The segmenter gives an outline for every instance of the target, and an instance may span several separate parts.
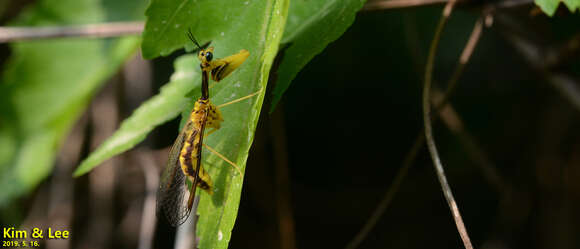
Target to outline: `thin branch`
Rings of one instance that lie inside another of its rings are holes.
[[[564,97],[569,100],[572,105],[576,109],[580,111],[580,84],[573,78],[563,73],[545,73],[545,77]]]
[[[23,41],[53,38],[74,37],[82,37],[101,38],[122,36],[140,34],[144,28],[143,22],[114,22],[108,23],[93,24],[74,26],[31,27],[0,27],[0,43],[16,42]],[[449,0],[388,0],[384,1],[371,1],[364,5],[362,11],[386,10],[391,9],[424,6],[447,3]],[[506,0],[491,5],[496,8],[510,8],[533,3],[533,0]],[[468,0],[455,0],[455,2],[462,3],[479,4],[480,2]]]
[[[564,73],[551,71],[550,67],[558,64],[556,59],[550,58],[551,53],[548,53],[543,50],[537,45],[522,36],[508,30],[502,33],[512,45],[523,57],[530,65],[533,69],[537,71],[566,99],[567,99],[576,110],[580,111],[580,84],[572,77]],[[518,23],[513,19],[505,15],[500,15],[497,19],[502,25],[509,29],[519,29]],[[564,50],[567,51],[576,51],[579,41],[578,35],[576,35],[566,44]]]
[[[74,26],[33,27],[0,27],[0,43],[52,38],[73,37],[87,37],[98,38],[122,36],[140,34],[143,30],[144,25],[143,22],[117,22],[113,23],[107,23],[93,24]]]
[[[379,0],[375,1],[369,1],[363,6],[362,11],[370,11],[387,10],[401,8],[407,8],[425,6],[436,5],[441,4],[445,4],[449,2],[449,0]],[[488,6],[492,6],[495,8],[511,8],[534,3],[533,0],[509,0],[499,1],[490,5],[490,4],[484,1],[468,0],[455,0],[455,3],[475,5],[479,5],[483,7]]]
[[[475,138],[466,130],[463,122],[458,114],[454,109],[451,104],[446,104],[438,116],[452,133],[456,135],[464,148],[472,159],[480,169],[488,183],[498,192],[504,191],[511,188],[502,178],[497,169],[486,154],[476,142]],[[433,96],[432,101],[434,105],[441,102],[445,95],[438,89],[434,88],[432,92]]]
[[[576,59],[580,54],[580,33],[577,33],[570,39],[563,44],[563,45],[556,49],[551,50],[546,54],[545,63],[545,68],[554,68]]]
[[[375,209],[363,227],[347,245],[345,249],[356,249],[367,236],[390,205],[395,195],[398,191],[402,182],[405,178],[409,169],[413,164],[416,158],[417,153],[422,147],[425,141],[425,137],[423,132],[419,131],[413,145],[406,155],[402,166],[397,173],[393,182],[381,201]],[[440,111],[447,105],[448,100],[462,73],[465,66],[468,62],[480,38],[483,24],[483,18],[481,16],[475,24],[472,32],[463,50],[457,65],[447,85],[447,89],[440,99],[442,99],[434,103],[435,108],[431,116],[434,122],[439,116]]]
[[[509,8],[518,7],[522,5],[525,5],[534,3],[534,1],[532,0],[507,0],[503,1],[498,1],[498,2],[493,4],[492,6],[493,6],[496,8]]]
[[[438,4],[443,4],[448,2],[448,0],[387,0],[385,1],[371,1],[364,5],[362,9],[364,11],[385,10],[389,9],[404,8],[433,5]],[[467,0],[456,0],[462,2],[467,2]]]
[[[432,75],[435,56],[442,31],[453,9],[456,0],[451,0],[446,4],[436,29],[433,40],[432,40],[426,65],[423,95],[423,113],[425,133],[428,148],[433,161],[436,172],[443,192],[451,211],[461,238],[466,249],[472,249],[473,247],[463,221],[450,187],[447,181],[442,164],[440,160],[432,133],[431,118],[431,102],[430,98]]]
[[[458,135],[473,159],[477,162],[490,184],[498,191],[505,189],[505,185],[495,167],[484,153],[475,142],[475,140],[464,128],[463,123],[450,104],[448,104],[449,97],[454,89],[480,38],[484,20],[491,18],[491,15],[485,15],[479,18],[476,22],[466,45],[460,57],[459,62],[455,69],[444,93],[435,89],[433,90],[434,96],[432,103],[435,107],[435,112],[436,116],[432,115],[432,119],[441,118],[451,131]]]
[[[463,50],[457,65],[453,73],[448,82],[445,92],[441,101],[437,102],[434,109],[435,114],[439,114],[439,111],[447,105],[449,98],[451,94],[455,88],[459,79],[463,72],[466,65],[471,57],[476,46],[479,40],[480,40],[484,17],[480,17],[476,22],[467,43]],[[431,115],[431,119],[436,117],[439,115]]]

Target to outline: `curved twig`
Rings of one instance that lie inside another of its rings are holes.
[[[425,137],[423,131],[419,131],[413,145],[406,155],[402,166],[397,173],[393,182],[387,191],[384,196],[360,231],[355,236],[347,245],[344,249],[356,249],[367,236],[390,205],[402,182],[405,178],[409,169],[413,164],[416,158],[417,153],[422,147],[425,141]],[[454,89],[461,75],[473,52],[475,47],[481,36],[484,17],[480,17],[476,22],[467,43],[464,48],[453,73],[448,82],[446,91],[442,95],[439,101],[433,101],[434,109],[431,118],[436,121],[440,113],[447,104],[449,97]]]
[[[423,95],[423,114],[425,133],[427,145],[434,164],[434,167],[443,192],[449,206],[461,238],[466,249],[472,249],[473,247],[463,221],[450,187],[447,181],[443,167],[439,157],[432,133],[431,116],[431,108],[430,95],[434,60],[441,34],[444,27],[453,9],[455,2],[456,1],[452,0],[447,3],[444,9],[442,15],[436,28],[433,40],[432,40],[426,65]]]

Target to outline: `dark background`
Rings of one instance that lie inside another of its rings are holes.
[[[278,248],[280,241],[275,199],[282,198],[273,186],[277,186],[272,148],[282,135],[286,137],[292,211],[298,248],[344,248],[360,230],[386,193],[423,126],[421,104],[423,74],[429,45],[440,14],[440,8],[426,7],[413,9],[359,13],[353,26],[337,41],[331,44],[299,73],[276,111],[281,113],[263,117],[249,159],[240,212],[231,243],[232,248]],[[579,210],[580,142],[578,111],[515,48],[505,35],[517,32],[541,49],[559,46],[578,35],[579,17],[562,14],[553,21],[543,15],[532,16],[528,7],[502,12],[521,26],[516,32],[497,20],[491,28],[485,28],[480,41],[451,99],[451,103],[471,137],[468,141],[439,122],[434,122],[434,134],[447,175],[475,248],[580,248]],[[358,248],[463,248],[462,244],[435,175],[427,149],[423,146],[393,201]],[[444,89],[478,16],[471,10],[462,9],[455,12],[444,31],[435,65],[434,81],[437,89]],[[578,79],[578,56],[574,55],[553,71],[567,73]],[[477,158],[468,143],[474,143],[485,158]],[[482,167],[497,173],[498,180],[486,175]],[[280,132],[279,118],[283,120],[284,132]]]

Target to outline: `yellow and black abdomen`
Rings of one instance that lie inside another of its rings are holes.
[[[190,118],[192,128],[187,133],[185,137],[183,146],[181,150],[179,160],[183,173],[193,182],[199,163],[198,182],[198,186],[210,194],[212,193],[212,182],[210,177],[201,164],[201,154],[205,124],[208,119],[208,114],[210,111],[209,105],[209,100],[201,100],[201,99],[196,102]]]

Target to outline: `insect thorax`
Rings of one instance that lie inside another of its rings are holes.
[[[194,123],[194,126],[201,125],[200,121],[203,119],[203,115],[207,114],[205,121],[205,128],[207,129],[211,128],[218,129],[221,127],[221,122],[223,122],[223,117],[219,109],[212,103],[208,100],[204,100],[200,99],[195,104],[194,108],[192,112],[191,119],[192,123]]]
[[[221,126],[221,122],[223,122],[223,118],[221,113],[219,109],[214,105],[211,103],[209,103],[208,115],[207,118],[206,127],[209,128],[219,129]]]

